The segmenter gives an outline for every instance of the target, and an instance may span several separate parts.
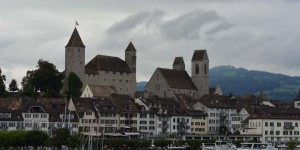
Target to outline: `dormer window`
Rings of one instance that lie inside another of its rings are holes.
[[[130,110],[131,106],[130,108],[130,104],[126,104],[125,106],[125,110]]]
[[[92,115],[92,111],[88,110],[87,112],[86,110],[86,115],[88,115],[88,116]]]

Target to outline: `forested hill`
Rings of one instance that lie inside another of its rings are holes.
[[[251,71],[241,68],[236,68],[232,66],[218,66],[210,69],[210,87],[213,86],[220,85],[221,88],[224,94],[231,93],[235,95],[243,95],[247,93],[251,93],[256,94],[260,93],[262,91],[266,94],[269,99],[275,99],[287,102],[289,102],[294,99],[298,92],[300,87],[300,77],[293,77],[281,74],[277,74],[261,71],[255,71],[251,70]]]

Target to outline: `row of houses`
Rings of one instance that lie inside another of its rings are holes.
[[[163,98],[155,96],[147,98],[139,97],[135,98],[122,94],[104,94],[102,88],[110,89],[109,87],[97,86],[86,86],[85,91],[91,91],[88,97],[88,92],[83,92],[82,97],[67,99],[40,98],[36,100],[27,98],[12,98],[0,99],[0,130],[40,130],[52,134],[53,129],[58,128],[66,127],[73,133],[81,132],[86,135],[91,135],[98,136],[103,135],[111,137],[126,137],[130,138],[147,137],[163,137],[172,134],[179,136],[180,135],[198,136],[205,135],[231,135],[258,136],[263,141],[275,141],[298,140],[300,128],[300,92],[295,99],[293,106],[276,101],[272,101],[257,97],[238,97],[213,94],[207,94],[198,99],[193,99],[185,95],[176,94],[174,98]],[[103,93],[96,93],[97,89]]]

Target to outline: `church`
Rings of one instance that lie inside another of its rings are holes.
[[[176,96],[176,94],[180,94],[187,95],[192,98],[198,99],[205,94],[209,94],[209,90],[208,86],[209,80],[209,61],[208,56],[206,50],[195,50],[191,62],[191,78],[185,69],[185,65],[183,57],[176,57],[173,63],[173,69],[161,68],[157,68],[151,77],[145,88],[145,93],[148,97],[155,96],[166,98],[172,98]]]
[[[125,50],[125,61],[120,58],[112,56],[101,55],[97,55],[85,65],[85,47],[78,32],[76,26],[65,48],[65,70],[66,82],[70,72],[75,73],[81,80],[83,84],[83,90],[86,85],[111,86],[115,88],[114,90],[119,94],[125,94],[134,97],[136,90],[136,50],[132,42],[130,42]]]

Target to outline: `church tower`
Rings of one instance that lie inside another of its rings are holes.
[[[194,84],[197,87],[198,93],[196,96],[196,98],[200,98],[202,95],[210,93],[209,92],[209,87],[208,89],[209,79],[209,61],[208,57],[207,52],[206,50],[195,50],[191,61],[192,66],[191,67],[192,77],[191,77]]]
[[[173,69],[176,70],[185,71],[185,65],[183,57],[175,57],[173,64]]]
[[[70,72],[72,72],[76,74],[81,80],[84,84],[85,65],[85,46],[83,43],[77,30],[76,27],[75,28],[70,38],[68,43],[65,47],[65,72],[66,80],[68,77]]]
[[[136,73],[136,50],[132,42],[131,41],[125,50],[125,61],[130,69],[133,73]]]

